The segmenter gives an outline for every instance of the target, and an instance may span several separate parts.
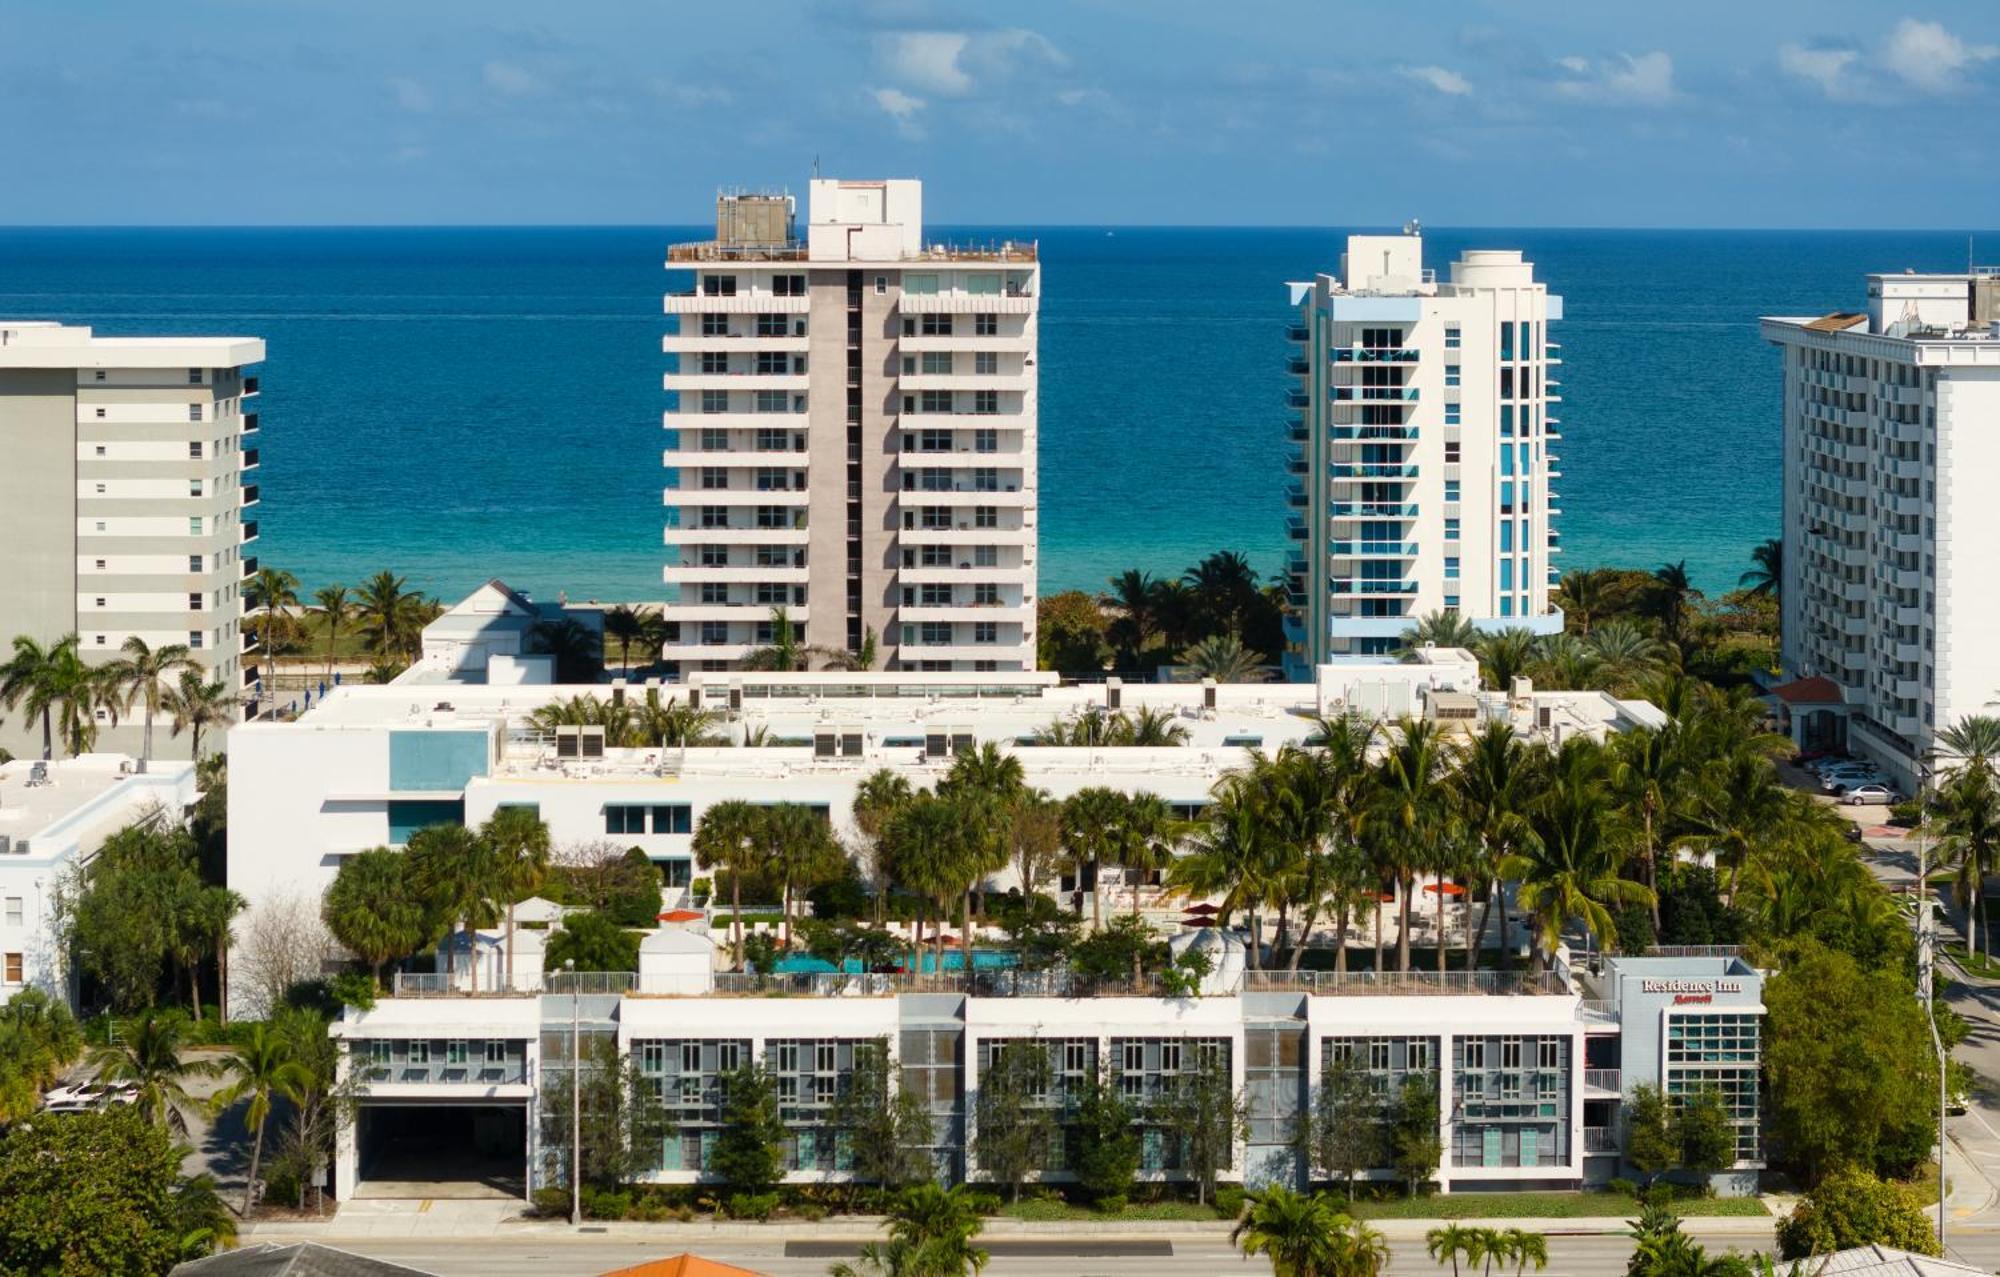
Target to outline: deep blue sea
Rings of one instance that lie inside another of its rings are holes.
[[[641,600],[662,598],[662,292],[679,283],[661,265],[667,243],[706,236],[700,227],[644,228],[0,229],[0,316],[84,323],[111,334],[241,333],[264,337],[260,561],[289,568],[310,588],[391,568],[449,599],[494,575],[546,597]],[[1238,549],[1269,572],[1284,554],[1285,281],[1336,268],[1345,229],[935,228],[937,237],[1039,239],[1044,273],[1041,358],[1041,588],[1095,587],[1125,566],[1175,574],[1211,549]],[[1965,237],[1935,233],[1431,229],[1425,251],[1440,272],[1463,247],[1521,247],[1567,306],[1551,336],[1562,343],[1563,568],[1682,560],[1707,590],[1732,588],[1753,543],[1778,531],[1778,356],[1758,340],[1757,315],[1859,308],[1868,270],[1963,269]]]

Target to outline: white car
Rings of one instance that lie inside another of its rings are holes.
[[[1896,792],[1881,784],[1861,784],[1845,790],[1841,796],[1841,801],[1848,805],[1889,805],[1900,800]]]
[[[1877,783],[1885,783],[1887,778],[1881,771],[1873,769],[1830,773],[1822,782],[1823,790],[1836,791],[1858,784]]]

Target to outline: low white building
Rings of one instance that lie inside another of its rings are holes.
[[[556,681],[555,658],[543,651],[537,635],[538,627],[573,620],[595,634],[602,630],[602,609],[569,609],[565,604],[542,604],[494,578],[429,623],[422,629],[422,657],[395,680],[398,685],[453,683],[508,685],[515,684],[550,684]]]
[[[154,760],[142,774],[133,759],[117,754],[89,754],[51,762],[19,760],[0,765],[0,1002],[22,988],[35,987],[63,997],[74,1006],[77,998],[75,975],[57,941],[54,914],[56,899],[78,867],[88,861],[112,834],[142,819],[156,818],[179,823],[197,797],[195,764]]]

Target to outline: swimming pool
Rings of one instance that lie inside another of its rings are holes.
[[[808,955],[792,955],[777,960],[772,970],[776,973],[828,973],[863,974],[865,969],[859,959],[847,958],[837,967],[829,961]],[[1018,955],[1005,951],[975,949],[972,954],[974,970],[1008,969],[1018,966]],[[962,950],[952,949],[945,952],[943,968],[946,972],[964,970],[964,956]],[[936,954],[927,950],[923,955],[921,969],[925,974],[937,971]],[[895,969],[902,972],[908,968],[905,959]]]

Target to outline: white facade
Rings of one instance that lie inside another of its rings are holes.
[[[783,608],[803,645],[858,654],[873,633],[881,669],[1028,671],[1035,666],[1037,374],[1039,271],[1034,244],[957,247],[924,243],[919,181],[813,180],[805,241],[797,237],[791,196],[720,196],[717,240],[672,247],[666,267],[692,275],[692,288],[664,299],[674,326],[662,343],[675,365],[666,375],[666,582],[679,596],[664,610],[674,634],[663,654],[672,673],[727,669],[774,638],[773,610]]]
[[[1292,357],[1290,531],[1293,542],[1287,669],[1295,679],[1330,659],[1386,654],[1417,617],[1453,610],[1482,628],[1559,632],[1563,616],[1552,604],[1556,463],[1558,383],[1547,374],[1561,363],[1546,330],[1564,311],[1517,250],[1468,250],[1441,283],[1423,264],[1421,236],[1350,235],[1339,274],[1289,286],[1300,317],[1290,333],[1300,350]]]
[[[0,320],[0,443],[9,458],[0,483],[0,595],[8,629],[50,643],[74,631],[86,661],[116,660],[126,638],[137,636],[154,646],[182,644],[233,693],[255,684],[254,639],[243,623],[242,583],[255,569],[258,445],[257,380],[243,371],[264,358],[264,342],[248,338],[137,338],[97,336],[86,327]],[[138,748],[138,733],[129,720],[114,733],[109,715],[100,712],[100,747]],[[11,714],[0,742],[21,754],[42,746]],[[186,749],[160,732],[155,750]]]
[[[1991,557],[2000,543],[2000,505],[1992,497],[2000,472],[2000,277],[1975,275],[1871,275],[1868,312],[1763,319],[1763,336],[1783,349],[1783,504],[1782,661],[1792,678],[1824,677],[1839,687],[1842,703],[1813,710],[1815,743],[1849,746],[1884,764],[1906,793],[1915,792],[1917,761],[1931,750],[1936,732],[1969,716],[2000,712],[2000,591],[1994,590]]]
[[[80,865],[92,856],[112,833],[154,814],[177,825],[197,796],[194,764],[154,761],[147,773],[138,774],[134,760],[121,755],[90,754],[49,763],[20,760],[0,765],[0,1002],[24,987],[35,987],[75,1003],[74,977],[57,939],[54,913],[56,901]]]

